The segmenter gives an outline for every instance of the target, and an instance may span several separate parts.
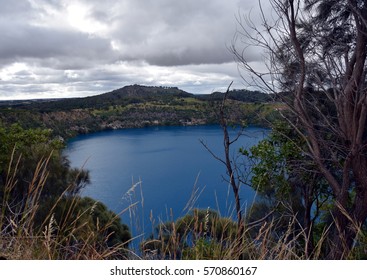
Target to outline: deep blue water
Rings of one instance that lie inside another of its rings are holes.
[[[223,180],[225,173],[225,166],[214,158],[198,140],[202,139],[213,152],[223,158],[223,137],[221,128],[217,126],[194,126],[192,127],[155,127],[101,132],[77,137],[69,142],[65,151],[73,167],[83,167],[90,170],[91,182],[83,191],[82,195],[89,196],[104,203],[113,211],[117,213],[123,212],[122,217],[123,221],[140,232],[144,227],[144,232],[151,230],[150,217],[153,217],[156,225],[159,221],[174,219],[187,213],[190,207],[205,208],[210,208],[219,211],[223,216],[233,215],[233,196],[228,183]],[[236,157],[239,147],[249,147],[255,144],[267,134],[267,129],[250,126],[232,148],[232,155]],[[244,207],[252,203],[254,196],[253,190],[247,186],[243,186],[241,190],[241,196]],[[131,207],[132,203],[137,203],[135,207]],[[190,199],[195,191],[194,199]],[[232,137],[237,134],[232,131]],[[189,201],[190,206],[185,208]]]

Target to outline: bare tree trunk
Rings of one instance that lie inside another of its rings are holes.
[[[236,212],[237,218],[237,243],[235,255],[237,255],[239,259],[241,259],[242,249],[244,237],[244,223],[242,213],[240,198],[240,180],[237,180],[234,168],[237,168],[231,160],[230,155],[230,148],[233,143],[237,141],[241,133],[239,133],[235,139],[231,140],[229,135],[228,128],[228,119],[225,113],[225,107],[229,92],[231,86],[233,82],[228,86],[228,87],[219,110],[220,124],[223,131],[223,140],[225,156],[224,162],[226,167],[227,173],[229,177],[229,182],[231,186],[235,201]]]
[[[221,104],[219,108],[219,122],[223,132],[224,159],[214,154],[206,144],[202,140],[201,142],[206,149],[213,155],[213,157],[225,165],[227,174],[229,178],[229,183],[232,189],[233,195],[234,195],[236,212],[238,229],[237,230],[237,236],[240,244],[243,237],[244,229],[244,223],[242,213],[240,198],[240,181],[236,177],[235,169],[237,168],[231,159],[230,152],[230,148],[232,144],[238,140],[242,133],[242,130],[235,138],[231,140],[229,135],[228,128],[228,117],[226,114],[226,103],[229,94],[230,88],[233,82],[231,82],[227,89],[225,93]]]
[[[224,98],[222,105],[220,109],[220,124],[222,128],[223,132],[224,141],[225,157],[225,163],[227,171],[229,178],[230,185],[231,185],[235,200],[235,204],[237,216],[238,230],[238,238],[242,238],[244,231],[244,226],[242,216],[242,212],[240,200],[239,189],[239,185],[235,178],[235,175],[230,157],[230,147],[232,143],[230,139],[227,127],[227,121],[224,112],[225,99],[226,99],[229,91],[229,87]]]
[[[305,248],[306,258],[309,259],[312,257],[313,252],[314,248],[313,227],[313,222],[311,216],[313,202],[312,199],[313,196],[310,192],[310,187],[312,190],[313,186],[304,186],[303,189],[305,192],[303,195],[304,202],[305,204],[304,215],[303,220],[304,218],[304,222],[305,244]]]

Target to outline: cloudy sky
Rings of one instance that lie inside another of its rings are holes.
[[[192,93],[210,93],[216,90],[224,90],[232,80],[236,88],[244,88],[232,55],[228,50],[236,30],[236,16],[256,11],[257,1],[251,0],[102,0],[0,0],[0,99],[22,99],[85,96],[99,94],[132,84],[167,86],[175,86]],[[247,56],[255,62],[262,58],[257,51],[249,51]]]

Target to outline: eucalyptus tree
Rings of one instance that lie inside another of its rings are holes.
[[[367,52],[367,1],[355,0],[271,0],[273,18],[267,17],[261,5],[262,25],[255,25],[250,18],[239,18],[240,27],[236,39],[240,39],[246,46],[240,45],[238,40],[233,41],[232,50],[238,60],[239,66],[249,74],[248,82],[276,95],[286,103],[291,115],[284,117],[306,144],[299,148],[303,156],[315,164],[317,172],[327,181],[332,197],[332,211],[333,223],[330,227],[329,258],[345,258],[356,243],[360,230],[367,218],[367,117],[366,64]],[[255,46],[264,50],[267,71],[260,71],[245,55],[248,46]]]

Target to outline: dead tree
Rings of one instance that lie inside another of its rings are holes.
[[[242,127],[236,136],[231,140],[228,129],[229,123],[231,121],[226,114],[226,104],[230,90],[230,88],[233,82],[231,82],[224,94],[222,101],[219,106],[218,111],[218,120],[223,132],[223,136],[224,158],[218,156],[207,146],[203,140],[201,140],[202,145],[207,149],[214,158],[223,164],[226,168],[226,172],[228,177],[228,181],[231,187],[234,197],[236,212],[238,229],[237,234],[239,240],[243,237],[244,229],[244,223],[242,215],[242,210],[240,198],[240,192],[241,180],[237,178],[237,168],[235,164],[231,158],[230,151],[231,145],[235,143],[239,138],[242,135],[243,129]]]

